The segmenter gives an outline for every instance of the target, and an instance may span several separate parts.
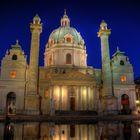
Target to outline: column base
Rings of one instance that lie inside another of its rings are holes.
[[[31,94],[30,95],[26,95],[25,100],[25,109],[24,114],[33,115],[39,115],[40,113],[40,100],[39,95]]]
[[[101,100],[103,114],[105,115],[110,114],[118,114],[118,110],[117,99],[115,96],[103,96]]]

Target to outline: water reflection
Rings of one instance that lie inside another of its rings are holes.
[[[14,126],[11,124],[7,124],[6,126],[5,124],[4,133],[4,140],[14,140]]]
[[[63,124],[45,123],[47,122],[41,123],[36,122],[26,123],[11,123],[5,124],[1,123],[0,126],[0,139],[9,140],[139,140],[138,125],[137,123],[134,123],[130,121],[126,121],[128,122],[100,122],[96,124]]]

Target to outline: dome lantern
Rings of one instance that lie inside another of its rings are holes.
[[[66,26],[70,26],[70,20],[66,13],[66,9],[65,8],[63,18],[61,18],[61,26],[65,27]]]

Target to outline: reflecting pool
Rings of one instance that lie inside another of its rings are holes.
[[[98,122],[94,124],[79,124],[73,123],[65,124],[61,124],[42,122],[23,122],[18,123],[12,122],[0,123],[0,140],[138,140],[140,139],[139,135],[140,131],[139,126],[139,122],[137,121],[127,121],[121,122],[116,121],[112,122]]]

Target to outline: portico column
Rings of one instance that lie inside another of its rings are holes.
[[[89,134],[90,130],[89,129],[89,125],[87,123],[86,127],[87,125],[87,140],[89,140]]]
[[[86,98],[87,106],[87,110],[89,110],[89,88],[90,87],[86,86],[86,95],[87,93]]]
[[[68,102],[67,105],[67,109],[70,110],[70,97],[69,86],[67,86],[67,92],[68,96],[67,94],[68,99],[67,97]]]
[[[82,91],[82,86],[79,86],[79,110],[82,110],[82,99],[81,101],[82,98],[81,97],[82,93],[81,95]]]
[[[96,110],[97,110],[98,106],[97,108],[99,99],[97,95],[99,95],[97,92],[99,91],[94,87],[92,87],[93,91],[92,95],[93,93],[93,103],[94,101],[93,105],[93,109]]]
[[[59,131],[59,140],[61,140],[61,125],[58,125]]]
[[[53,86],[51,86],[50,89],[50,99],[53,99]]]
[[[81,126],[79,125],[78,124],[79,128],[79,140],[81,140],[81,130],[82,124]]]
[[[60,86],[60,94],[59,92],[60,96],[59,105],[59,110],[62,110],[62,86]]]

